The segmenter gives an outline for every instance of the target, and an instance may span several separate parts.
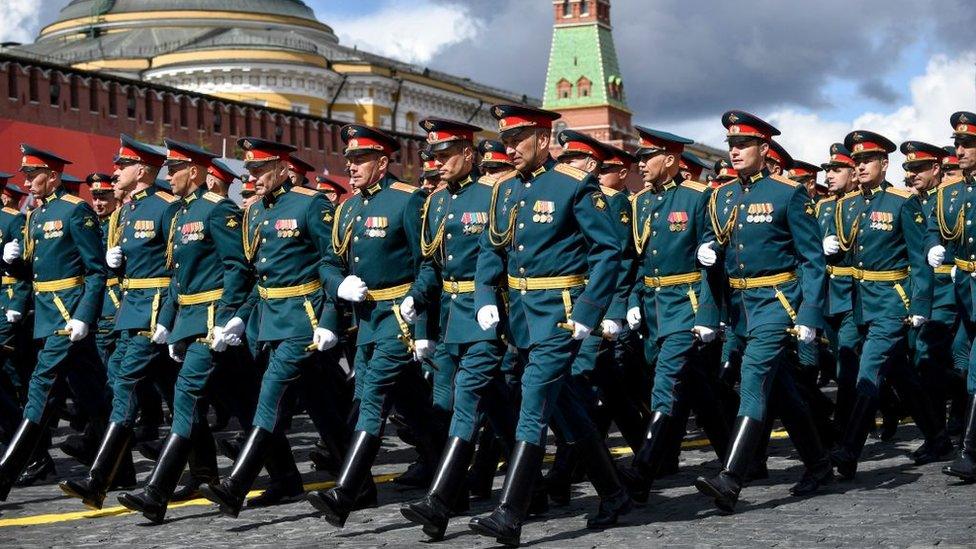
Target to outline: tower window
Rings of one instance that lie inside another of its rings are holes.
[[[147,91],[145,96],[144,105],[144,117],[146,122],[152,122],[154,119],[154,100],[153,102],[154,95],[151,91]]]
[[[589,0],[583,0],[580,4],[581,8],[580,9],[580,14],[581,16],[585,16],[589,15]]]
[[[577,91],[579,97],[589,97],[591,92],[592,85],[591,81],[584,76],[579,79],[577,83]]]
[[[572,16],[572,6],[570,0],[564,0],[562,8],[562,14],[564,18],[568,18]]]
[[[565,79],[561,79],[557,84],[556,88],[557,92],[557,97],[561,99],[567,99],[571,97],[572,89],[572,84]]]
[[[136,119],[136,92],[133,86],[128,87],[126,103],[127,117],[130,119]]]

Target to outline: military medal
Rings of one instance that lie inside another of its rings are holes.
[[[535,213],[533,216],[533,221],[537,223],[553,223],[553,214],[555,210],[555,204],[551,201],[540,201],[535,202],[533,209]]]

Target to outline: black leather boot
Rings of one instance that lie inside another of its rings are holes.
[[[643,443],[632,460],[633,470],[624,474],[632,498],[639,503],[645,503],[649,496],[649,492],[664,460],[670,455],[669,444],[672,440],[668,433],[668,428],[672,421],[671,416],[658,412],[653,412],[644,439]]]
[[[911,455],[916,466],[950,459],[954,449],[951,441],[945,429],[944,411],[942,413],[943,418],[939,420],[937,409],[928,395],[921,391],[906,391],[902,398],[915,422],[924,437],[924,442],[921,448]],[[943,411],[945,407],[944,401],[942,406]]]
[[[147,519],[157,524],[162,523],[165,517],[167,505],[186,464],[191,448],[191,443],[190,439],[171,433],[166,440],[146,487],[141,493],[122,493],[117,497],[120,504],[133,511],[141,512]]]
[[[314,507],[323,513],[324,518],[332,525],[338,527],[343,527],[350,513],[356,505],[356,501],[360,495],[363,483],[370,474],[370,470],[378,452],[381,439],[364,431],[356,431],[353,435],[353,439],[344,461],[336,486],[327,491],[315,491],[308,493],[307,498]]]
[[[464,487],[466,481],[465,474],[473,452],[472,444],[458,437],[451,437],[448,441],[434,476],[434,480],[428,493],[422,500],[407,505],[401,508],[402,515],[412,522],[422,525],[424,533],[432,540],[437,541],[443,539],[449,519],[459,497],[466,494]]]
[[[12,437],[0,462],[0,501],[6,501],[12,487],[24,470],[33,455],[38,442],[44,434],[45,429],[43,425],[35,423],[27,419],[23,419]]]
[[[117,423],[110,423],[106,430],[101,444],[97,452],[91,469],[87,478],[83,480],[67,480],[60,483],[61,490],[69,496],[79,498],[85,506],[94,509],[101,509],[108,490],[112,483],[120,465],[126,456],[132,436],[132,429]]]
[[[577,449],[575,445],[565,442],[559,442],[556,446],[556,450],[552,466],[542,480],[545,490],[553,504],[558,507],[568,505],[571,498],[572,480],[573,470],[578,462]]]
[[[34,459],[30,462],[15,482],[14,485],[18,487],[27,487],[32,486],[38,482],[46,479],[50,475],[55,474],[56,470],[54,460],[48,451],[44,451],[37,454]]]
[[[764,422],[740,415],[736,420],[736,424],[733,430],[734,435],[725,467],[719,475],[710,479],[700,477],[696,480],[695,485],[699,492],[713,498],[716,506],[721,510],[729,513],[733,512],[742,486],[743,479],[755,456],[760,438],[764,432]]]
[[[808,407],[804,406],[785,406],[781,411],[781,418],[792,442],[805,468],[800,480],[790,488],[791,494],[797,497],[808,496],[818,491],[820,487],[833,481],[833,469],[829,454],[825,449],[819,436],[820,431]]]
[[[182,501],[197,497],[201,494],[200,489],[203,485],[219,483],[216,450],[216,446],[210,427],[204,420],[194,425],[191,434],[191,449],[188,459],[187,472],[181,485],[172,493],[171,501]]]
[[[859,393],[853,403],[843,437],[840,444],[831,457],[839,477],[844,480],[852,480],[856,474],[858,462],[869,432],[876,408],[876,399],[863,394]]]
[[[507,546],[516,547],[520,545],[521,528],[531,499],[536,478],[540,470],[545,451],[543,447],[518,440],[511,456],[499,506],[487,517],[474,517],[469,523],[469,527],[478,534],[496,539],[497,542]]]
[[[285,435],[281,433],[274,436],[265,463],[265,467],[269,476],[269,485],[262,493],[246,500],[246,508],[260,508],[289,503],[303,499],[304,491],[301,475],[297,468],[289,441]]]
[[[627,490],[622,484],[611,456],[602,436],[597,433],[593,433],[581,439],[575,444],[579,457],[586,466],[586,472],[589,479],[595,488],[600,498],[599,508],[597,514],[587,519],[587,529],[602,529],[611,527],[617,524],[620,516],[625,515],[633,509],[633,502]]]
[[[247,493],[253,485],[264,464],[273,435],[264,429],[254,426],[251,430],[229,476],[218,484],[205,485],[200,487],[201,494],[210,501],[218,504],[222,514],[234,517],[238,516],[244,504]]]
[[[502,443],[496,436],[493,428],[487,424],[481,431],[471,467],[468,474],[468,484],[472,501],[480,501],[489,499],[492,494],[494,479],[502,453]]]
[[[966,417],[959,456],[950,464],[946,466],[942,470],[944,474],[959,478],[968,483],[976,482],[976,396],[970,395],[968,402]]]

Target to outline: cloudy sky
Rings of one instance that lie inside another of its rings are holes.
[[[795,157],[820,163],[830,145],[855,128],[877,130],[897,142],[909,138],[949,144],[948,114],[956,110],[976,110],[976,13],[970,0],[862,0],[855,2],[836,0],[803,1],[775,0],[612,0],[612,21],[628,101],[637,123],[678,133],[715,146],[722,146],[721,113],[731,108],[746,109],[770,120],[784,132],[781,141]],[[307,0],[320,19],[334,28],[343,43],[464,76],[502,88],[541,97],[549,51],[553,15],[552,0]],[[30,41],[40,26],[53,19],[65,0],[5,0],[8,24],[0,29],[0,40]]]

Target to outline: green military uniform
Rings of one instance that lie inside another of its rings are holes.
[[[926,261],[926,250],[938,243],[917,198],[911,192],[893,187],[886,181],[871,189],[865,188],[847,194],[837,202],[834,227],[830,234],[837,236],[842,251],[850,251],[855,284],[852,292],[854,317],[864,341],[856,386],[856,398],[845,430],[841,450],[835,454],[839,475],[852,478],[868,432],[868,419],[874,417],[881,383],[890,373],[927,440],[943,444],[945,435],[934,423],[933,411],[919,384],[917,374],[906,366],[908,328],[905,317],[931,317],[933,270]],[[883,156],[895,150],[894,144],[874,132],[856,131],[846,136],[845,145],[856,159],[863,155]]]
[[[21,414],[20,404],[30,373],[24,366],[33,367],[33,360],[29,359],[31,343],[31,338],[26,334],[23,317],[28,311],[30,304],[30,282],[24,274],[5,264],[0,264],[2,275],[0,283],[0,361],[2,368],[0,383],[0,427],[9,438],[16,428],[16,420]],[[23,239],[25,216],[17,210],[4,206],[0,211],[0,248],[12,240]],[[21,319],[16,322],[10,322],[7,317],[7,311],[15,311],[21,315]],[[0,186],[5,185],[11,174],[0,173]]]
[[[183,357],[174,392],[172,428],[144,492],[119,495],[119,501],[126,507],[141,512],[154,523],[164,520],[167,503],[186,464],[191,447],[191,435],[202,436],[194,425],[206,423],[205,410],[201,405],[220,354],[211,348],[216,345],[215,328],[224,326],[235,316],[250,292],[253,279],[244,254],[241,212],[235,203],[200,186],[181,198],[169,232],[166,268],[171,268],[173,274],[168,289],[168,298],[161,306],[156,323],[169,329],[168,340],[172,354]],[[192,145],[167,139],[167,162],[172,178],[175,170],[207,170],[215,155]]]
[[[41,204],[29,214],[25,224],[22,258],[14,268],[32,270],[35,309],[34,338],[44,340],[29,386],[23,421],[0,463],[0,500],[5,500],[13,481],[20,473],[47,427],[60,384],[68,377],[81,409],[96,426],[103,424],[109,407],[104,374],[97,356],[93,334],[88,328],[95,327],[105,286],[106,270],[102,251],[100,226],[91,207],[81,199],[68,194],[60,186],[41,199]],[[22,170],[32,172],[40,170],[61,173],[68,162],[51,153],[22,144]]]
[[[606,199],[593,175],[549,159],[538,165],[505,175],[495,187],[489,214],[490,225],[483,238],[475,278],[475,309],[479,312],[495,305],[499,289],[508,288],[508,320],[513,341],[524,367],[516,441],[499,507],[489,517],[477,517],[469,524],[476,532],[509,543],[517,543],[535,479],[540,469],[548,422],[555,422],[567,443],[577,442],[581,458],[601,499],[601,511],[592,524],[609,526],[630,509],[631,501],[620,484],[600,434],[596,430],[580,396],[569,381],[586,329],[598,327],[611,303],[620,274],[621,245]],[[525,106],[497,105],[491,111],[498,120],[503,139],[538,139],[538,132],[549,130],[558,114]]]
[[[422,260],[420,245],[421,213],[426,196],[417,188],[399,181],[388,172],[340,205],[336,213],[332,242],[335,253],[341,260],[348,280],[359,279],[367,290],[362,300],[353,304],[358,336],[355,362],[356,380],[356,397],[359,402],[358,420],[336,487],[328,491],[311,493],[308,500],[334,525],[342,526],[352,509],[378,451],[385,410],[395,385],[405,376],[420,375],[409,368],[413,361],[413,339],[428,339],[426,316],[418,317],[413,334],[400,313],[399,305],[411,290]],[[399,148],[398,141],[378,129],[357,125],[346,125],[341,131],[347,158],[378,162],[381,157],[390,158]],[[425,445],[420,449],[430,455],[435,452],[423,427],[430,421],[430,403],[400,399],[397,404],[401,415],[417,419]],[[338,283],[327,287],[331,298],[338,299]],[[334,332],[338,330],[336,317],[329,327]]]
[[[957,354],[962,354],[968,346],[969,354],[964,358],[967,365],[967,391],[969,395],[959,457],[943,469],[943,473],[971,482],[976,479],[976,347],[972,343],[976,337],[976,245],[971,228],[976,218],[976,180],[971,166],[962,179],[944,182],[937,192],[936,218],[941,237],[950,248],[956,270],[954,278],[955,298],[963,334],[962,343],[956,344]],[[973,148],[976,144],[976,112],[959,111],[950,116],[950,121],[957,148]],[[958,361],[963,363],[963,357],[958,357]]]
[[[734,508],[745,474],[761,444],[771,391],[775,382],[783,420],[805,465],[814,489],[831,474],[829,462],[813,425],[810,412],[794,386],[790,366],[795,363],[797,336],[790,332],[795,325],[797,335],[820,328],[822,324],[825,268],[813,203],[801,185],[763,169],[752,175],[739,174],[738,178],[712,191],[708,212],[711,221],[702,239],[708,247],[719,246],[717,265],[721,261],[731,290],[727,307],[731,329],[743,340],[739,409],[725,469],[716,477],[696,480],[698,491],[713,498],[719,508],[730,511]],[[760,147],[780,132],[752,114],[739,111],[729,111],[721,118],[732,146]]]
[[[936,424],[941,428],[946,426],[945,404],[956,379],[952,353],[955,337],[959,327],[959,317],[956,305],[954,285],[951,275],[954,264],[952,251],[947,251],[942,264],[934,268],[932,310],[928,321],[910,334],[914,367],[934,406]],[[920,164],[924,167],[937,162],[940,166],[947,153],[940,147],[923,142],[909,141],[901,145],[901,152],[906,155],[905,167],[909,169]],[[937,211],[939,186],[919,193],[922,211],[929,225],[938,228],[938,218]],[[951,249],[954,245],[948,242],[946,247]]]

